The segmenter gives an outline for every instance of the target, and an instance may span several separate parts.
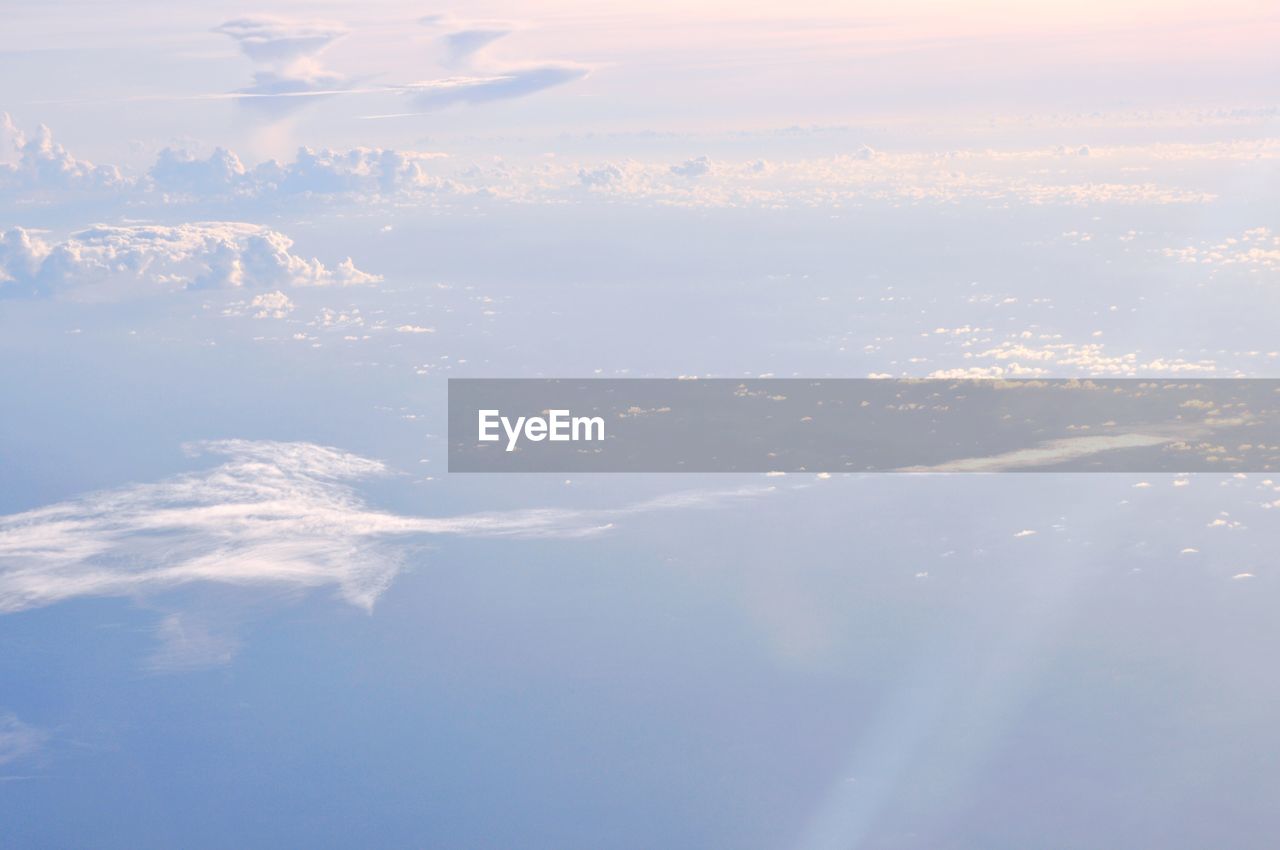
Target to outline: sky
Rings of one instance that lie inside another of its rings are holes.
[[[1269,847],[1277,828],[1276,519],[1280,481],[1265,474],[449,475],[446,454],[446,380],[452,377],[1280,378],[1280,192],[1279,14],[1269,3],[965,3],[486,3],[436,8],[396,3],[8,3],[0,39],[0,759],[0,847],[966,848]]]

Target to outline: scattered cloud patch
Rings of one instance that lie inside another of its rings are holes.
[[[1175,259],[1182,263],[1210,266],[1212,272],[1224,267],[1240,267],[1251,273],[1280,271],[1280,235],[1265,227],[1261,226],[1246,230],[1237,237],[1230,237],[1218,242],[1206,242],[1199,245],[1163,250],[1164,255]]]
[[[283,318],[295,309],[293,302],[281,290],[254,296],[249,306],[254,310],[253,316],[258,319],[273,318]]]

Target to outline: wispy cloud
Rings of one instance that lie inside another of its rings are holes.
[[[459,73],[447,77],[403,84],[371,86],[324,67],[320,55],[335,41],[350,33],[347,27],[339,23],[264,16],[255,16],[229,20],[213,30],[231,37],[255,65],[252,84],[229,94],[247,107],[278,115],[292,111],[317,98],[335,95],[402,93],[408,95],[417,109],[432,110],[456,103],[474,104],[522,97],[584,77],[589,71],[588,66],[569,62],[512,63],[499,61],[489,55],[489,46],[513,32],[513,25],[503,22],[458,22],[443,16],[427,16],[418,22],[443,31],[438,40],[442,49],[441,66]]]
[[[500,60],[492,55],[491,47],[517,29],[512,23],[493,21],[457,21],[441,16],[431,16],[421,20],[422,24],[442,31],[439,40],[444,52],[443,66],[458,73],[448,77],[412,83],[402,87],[416,108],[433,110],[456,104],[477,104],[523,97],[583,78],[591,71],[587,65],[571,62],[552,62],[516,63]]]
[[[1082,459],[1106,452],[1126,449],[1149,448],[1174,442],[1179,436],[1135,433],[1076,437],[1047,441],[1034,447],[986,456],[960,459],[933,466],[906,468],[905,472],[1000,472],[1031,468],[1040,468]]]
[[[47,739],[47,733],[22,721],[12,712],[0,712],[0,765],[5,765],[30,756],[39,751]]]
[[[220,455],[226,459],[214,468],[152,483],[127,486],[0,518],[0,613],[21,611],[84,596],[140,597],[198,583],[298,589],[332,587],[349,603],[369,609],[401,570],[405,554],[414,543],[440,535],[578,538],[607,530],[617,518],[639,512],[679,509],[757,495],[770,488],[677,494],[617,509],[587,511],[546,509],[433,518],[392,513],[368,507],[353,488],[354,481],[391,473],[381,462],[314,444],[227,440],[190,446],[192,453]],[[169,630],[182,637],[182,622],[175,622]],[[212,652],[227,650],[206,642]]]

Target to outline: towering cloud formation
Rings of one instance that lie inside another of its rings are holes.
[[[253,84],[238,91],[246,97],[242,101],[246,106],[280,113],[294,109],[306,102],[305,96],[314,96],[335,91],[347,86],[350,82],[342,75],[324,68],[320,60],[320,54],[348,31],[343,25],[329,22],[304,21],[256,15],[227,21],[214,29],[233,39],[248,58],[259,66],[253,73]]]
[[[108,190],[120,186],[124,182],[118,169],[113,166],[96,166],[92,163],[77,159],[60,144],[55,143],[48,127],[40,125],[34,136],[29,137],[16,126],[8,113],[0,113],[0,191],[24,191],[39,194],[47,192]]]

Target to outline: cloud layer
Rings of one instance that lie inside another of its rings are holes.
[[[1192,169],[1269,168],[1280,155],[1280,139],[1246,143],[1218,142],[1195,145],[1140,145],[1092,148],[1089,157],[1065,156],[1052,146],[1019,150],[885,151],[854,144],[847,152],[787,159],[723,159],[707,155],[648,160],[554,157],[474,158],[437,152],[371,147],[339,149],[300,147],[293,159],[248,165],[234,151],[220,147],[201,154],[164,147],[145,174],[131,175],[81,160],[56,143],[45,127],[28,139],[5,117],[9,163],[0,158],[0,198],[17,205],[77,202],[86,196],[112,198],[131,208],[205,202],[258,210],[303,199],[337,203],[383,201],[435,204],[485,197],[527,203],[584,201],[688,207],[833,208],[870,202],[902,206],[975,202],[989,206],[1050,206],[1207,204],[1216,198],[1201,179],[1180,186]],[[552,70],[533,74],[471,74],[414,84],[410,89],[429,106],[510,96]]]

